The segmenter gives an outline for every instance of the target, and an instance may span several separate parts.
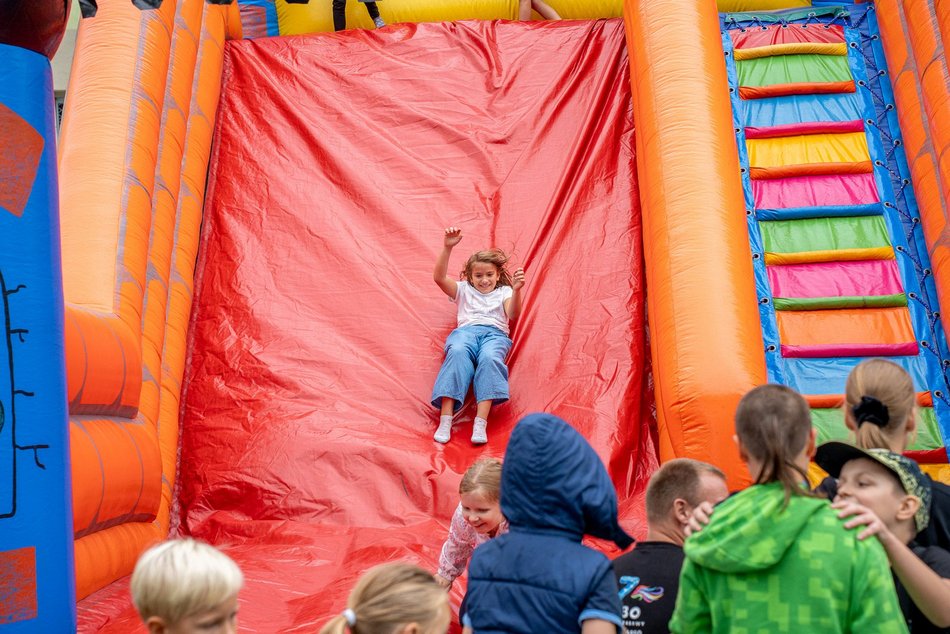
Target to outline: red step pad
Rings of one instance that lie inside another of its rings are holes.
[[[824,25],[775,24],[762,28],[749,28],[742,30],[734,30],[730,32],[734,49],[748,49],[767,46],[798,43],[829,43],[833,44],[845,42],[843,27],[839,25]]]

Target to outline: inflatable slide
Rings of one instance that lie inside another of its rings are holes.
[[[807,396],[821,440],[846,436],[839,408],[846,374],[862,358],[884,356],[906,367],[919,387],[920,429],[912,455],[946,479],[948,360],[940,302],[950,283],[941,238],[945,223],[947,163],[941,163],[941,114],[946,107],[946,60],[936,44],[949,25],[919,2],[820,6],[763,13],[746,10],[713,16],[710,10],[685,21],[664,3],[630,3],[625,14],[635,82],[634,100],[648,289],[661,459],[678,455],[711,456],[721,465],[735,465],[730,473],[737,484],[746,480],[729,433],[714,433],[729,419],[738,396],[751,386],[769,381],[790,385]],[[694,30],[676,45],[684,57],[649,54],[687,24]],[[695,113],[688,129],[681,121],[686,109]],[[652,150],[670,161],[646,161]],[[655,109],[656,103],[676,103],[675,108]],[[692,71],[696,62],[705,70],[701,78]]]
[[[800,0],[553,2],[566,21],[518,23],[516,2],[387,0],[380,6],[389,27],[332,34],[326,2],[149,0],[85,2],[57,160],[48,64],[66,17],[64,2],[14,3],[0,30],[0,136],[0,282],[5,336],[0,338],[0,464],[8,484],[0,494],[0,627],[10,631],[136,631],[137,618],[128,601],[127,576],[141,550],[171,534],[189,534],[222,546],[248,576],[240,613],[245,631],[312,631],[339,608],[356,575],[373,563],[400,558],[434,569],[464,468],[481,455],[501,455],[516,419],[536,409],[555,412],[573,423],[598,449],[618,489],[624,526],[642,537],[642,487],[659,460],[686,455],[716,462],[739,485],[748,479],[730,440],[732,410],[744,390],[767,381],[784,382],[807,394],[822,438],[844,435],[838,410],[845,375],[859,359],[885,355],[908,368],[918,385],[922,424],[913,456],[945,476],[949,359],[940,308],[950,290],[943,235],[948,197],[947,64],[939,43],[950,24],[926,2],[838,5]],[[466,229],[458,255],[491,243],[503,247],[527,270],[526,303],[509,360],[513,399],[493,412],[487,447],[468,443],[472,407],[463,409],[451,444],[432,443],[435,413],[426,401],[454,313],[429,280],[443,225]],[[350,2],[348,24],[369,28],[363,6]],[[48,24],[25,42],[23,25]]]

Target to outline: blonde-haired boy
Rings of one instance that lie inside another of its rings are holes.
[[[237,630],[238,592],[243,584],[243,576],[240,569],[232,559],[212,546],[192,539],[178,539],[167,541],[150,548],[139,559],[133,572],[130,587],[133,603],[151,634],[234,634]]]

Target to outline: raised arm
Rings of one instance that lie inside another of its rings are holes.
[[[452,249],[462,240],[462,232],[461,228],[455,227],[447,227],[444,232],[444,246],[436,261],[433,275],[433,279],[445,294],[454,300],[457,293],[457,282],[447,275],[448,265]]]
[[[521,290],[525,283],[525,277],[524,268],[518,267],[512,276],[512,295],[509,299],[505,300],[504,307],[509,320],[513,321],[517,319],[520,314],[522,305],[522,297]]]

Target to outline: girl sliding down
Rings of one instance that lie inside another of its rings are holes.
[[[445,359],[435,382],[431,402],[441,410],[440,423],[434,437],[437,442],[446,443],[450,440],[453,415],[462,405],[470,384],[474,383],[474,393],[477,404],[471,440],[475,444],[487,443],[487,420],[492,406],[507,401],[509,396],[508,373],[505,359],[511,347],[509,322],[520,315],[522,301],[521,290],[525,283],[524,270],[518,267],[511,276],[505,267],[509,259],[501,249],[481,250],[470,256],[458,281],[446,275],[452,249],[462,240],[462,229],[449,226],[444,233],[444,247],[436,262],[433,279],[447,296],[457,304],[457,327],[448,337],[445,344]]]

